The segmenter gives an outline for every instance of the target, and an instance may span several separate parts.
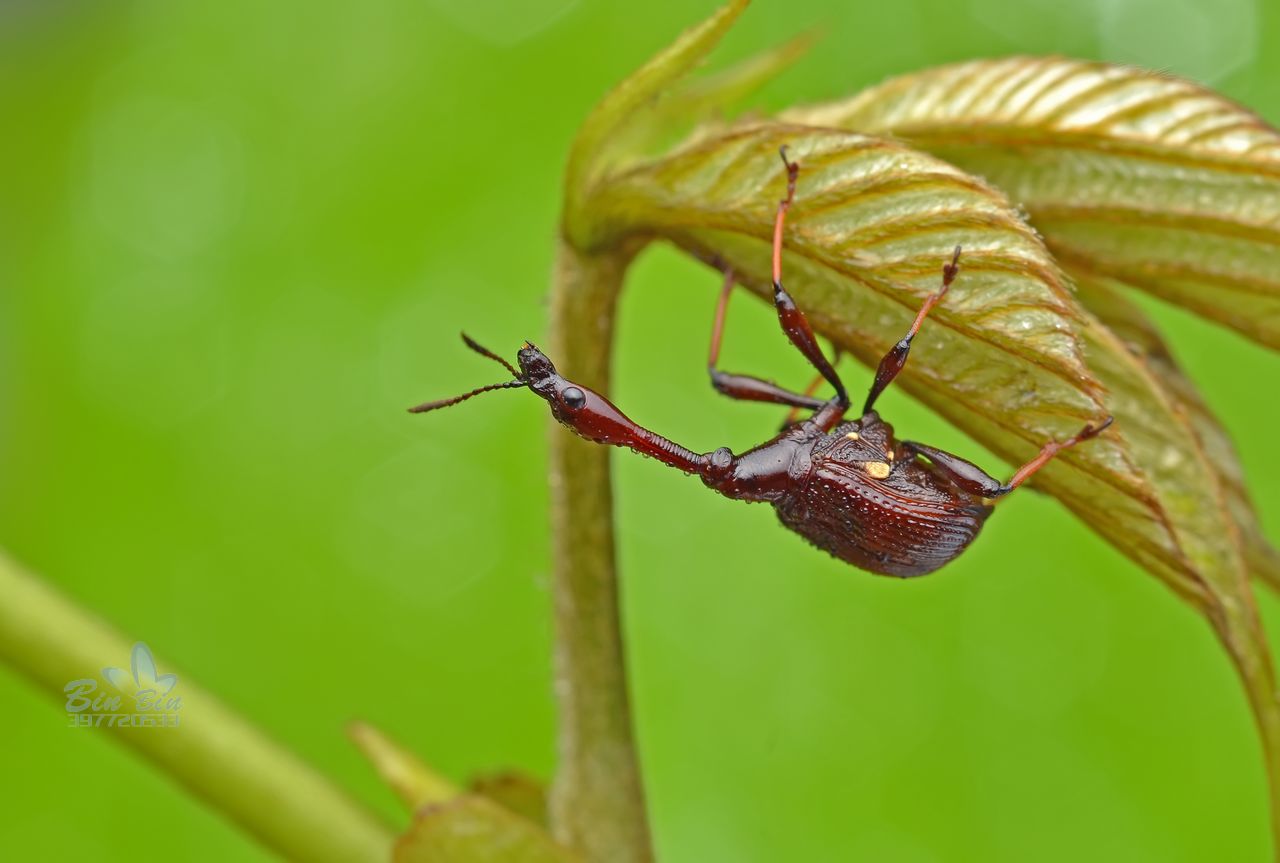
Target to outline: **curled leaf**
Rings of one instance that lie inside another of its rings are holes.
[[[722,70],[696,78],[685,80],[660,109],[664,117],[684,118],[717,113],[751,93],[778,75],[806,54],[816,40],[816,32],[810,31],[800,34],[787,41],[760,52]]]
[[[606,154],[602,159],[615,167],[632,161],[642,154],[653,154],[676,143],[697,124],[719,124],[726,120],[730,107],[779,75],[803,56],[816,40],[816,32],[809,31],[713,73],[681,79],[673,84],[669,92],[658,93],[641,121],[625,123],[609,142]]]
[[[1189,418],[1155,373],[1075,299],[1051,254],[998,190],[948,164],[894,142],[847,132],[779,123],[749,127],[707,137],[665,158],[614,176],[593,201],[593,216],[611,243],[633,233],[664,238],[721,268],[732,268],[741,282],[764,296],[770,294],[770,239],[776,202],[786,183],[776,150],[784,143],[801,166],[800,183],[785,233],[784,281],[817,329],[872,368],[909,325],[924,298],[937,288],[942,264],[956,244],[964,247],[960,276],[917,340],[900,383],[921,400],[1015,465],[1027,461],[1046,440],[1061,439],[1108,412],[1117,418],[1112,432],[1055,458],[1034,480],[1111,543],[1164,581],[1210,620],[1239,668],[1268,740],[1280,743],[1280,712],[1276,708],[1268,653],[1242,559],[1225,483]]]
[[[580,216],[585,198],[596,177],[609,167],[609,157],[613,151],[610,140],[634,125],[647,103],[651,103],[664,88],[679,80],[711,51],[746,7],[749,0],[731,0],[710,17],[687,31],[628,77],[605,96],[581,125],[571,148],[566,169],[564,227],[567,235],[576,238],[588,229]]]
[[[1238,668],[1260,728],[1273,788],[1272,821],[1280,838],[1280,716],[1271,661],[1244,564],[1268,548],[1250,537],[1251,514],[1223,436],[1179,375],[1123,339],[1076,299],[1069,278],[1134,286],[1186,306],[1276,348],[1280,343],[1280,136],[1249,112],[1200,87],[1140,70],[1064,60],[1018,58],[950,67],[900,78],[844,102],[787,111],[778,123],[699,129],[691,141],[663,159],[624,152],[620,121],[590,141],[605,154],[588,172],[570,170],[559,289],[553,296],[556,344],[589,385],[607,384],[608,341],[620,268],[650,239],[667,239],[765,297],[771,294],[770,240],[776,203],[786,184],[776,150],[785,143],[802,166],[800,189],[785,232],[784,281],[817,330],[871,367],[906,330],[956,244],[964,247],[961,275],[916,342],[900,385],[1010,462],[1023,463],[1043,445],[1111,412],[1117,423],[1107,434],[1062,454],[1032,479],[1110,542],[1161,579],[1209,620]],[[590,566],[611,575],[607,461],[559,437],[553,444],[553,487],[587,475],[563,495],[593,530],[565,529],[574,508],[559,504],[560,542],[581,536],[599,553],[569,558],[568,572],[585,584]],[[1121,330],[1135,322],[1102,298],[1096,308]],[[1005,194],[1027,209],[1041,233],[1031,228]],[[903,144],[858,132],[903,137]],[[631,83],[657,80],[643,71]]]
[[[785,116],[793,121],[896,136],[995,183],[1025,208],[1057,258],[1074,277],[1106,277],[1159,296],[1233,328],[1268,347],[1280,348],[1280,134],[1251,112],[1200,86],[1162,74],[1133,68],[1055,58],[1014,58],[946,66],[896,78],[842,102],[790,110]]]
[[[1077,283],[1079,298],[1157,378],[1195,434],[1201,450],[1218,475],[1231,519],[1239,530],[1246,568],[1273,588],[1280,590],[1280,556],[1263,533],[1247,487],[1238,455],[1229,436],[1180,367],[1154,324],[1136,304],[1124,297],[1117,285],[1098,278],[1082,278]]]
[[[849,133],[772,124],[726,133],[616,177],[594,200],[596,219],[615,233],[642,231],[664,237],[706,259],[734,269],[743,283],[762,292],[769,284],[769,242],[777,198],[786,185],[776,150],[785,143],[801,165],[800,185],[785,236],[784,279],[817,328],[871,367],[907,328],[924,298],[938,286],[942,264],[956,244],[963,246],[962,276],[930,318],[927,336],[917,341],[902,381],[915,394],[1013,462],[1026,461],[1045,440],[1063,438],[1106,413],[1104,388],[1086,364],[1084,337],[1091,318],[1075,301],[1053,259],[1000,193],[956,168],[892,142]],[[1132,462],[1122,425],[1116,433],[1071,452],[1041,475],[1043,485],[1073,504],[1090,523],[1117,534],[1116,541],[1181,584],[1181,591],[1199,593],[1193,568],[1186,563],[1155,491]]]

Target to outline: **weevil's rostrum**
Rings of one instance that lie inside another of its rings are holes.
[[[904,577],[929,574],[955,558],[974,540],[998,499],[1019,486],[1060,451],[1096,436],[1112,422],[1110,416],[1065,440],[1045,443],[1039,454],[1002,483],[965,459],[923,444],[895,439],[892,426],[880,419],[873,405],[905,365],[912,343],[930,310],[943,299],[959,272],[961,248],[943,265],[940,290],[926,298],[911,328],[882,359],[858,420],[845,420],[850,404],[846,389],[781,280],[781,256],[785,217],[795,197],[798,167],[783,151],[787,177],[787,195],[779,202],[774,232],[773,281],[775,307],[785,335],[835,390],[829,400],[791,391],[758,377],[724,372],[717,365],[728,300],[736,280],[728,271],[715,314],[708,365],[713,388],[734,399],[768,402],[813,412],[808,418],[788,424],[777,436],[736,456],[725,447],[700,455],[634,423],[602,395],[560,376],[547,356],[528,342],[517,354],[518,369],[464,335],[464,341],[472,349],[502,364],[515,379],[410,409],[417,413],[449,406],[493,389],[528,387],[549,403],[556,420],[588,441],[628,448],[698,477],[709,487],[730,498],[771,503],[784,525],[837,558],[874,573]]]

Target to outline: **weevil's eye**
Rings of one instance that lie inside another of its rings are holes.
[[[578,410],[585,406],[586,402],[586,397],[582,390],[576,387],[570,386],[565,389],[561,394],[561,398],[565,406],[572,410]]]

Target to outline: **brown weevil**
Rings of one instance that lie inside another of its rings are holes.
[[[779,435],[736,456],[725,447],[700,455],[634,423],[603,396],[558,374],[549,358],[529,342],[517,353],[518,369],[463,334],[467,347],[502,364],[515,379],[409,409],[413,412],[429,412],[495,389],[526,387],[547,401],[556,420],[580,436],[596,443],[625,447],[700,478],[710,488],[732,499],[772,503],[782,523],[817,547],[850,564],[875,573],[903,577],[929,574],[955,558],[973,541],[999,498],[1015,489],[1061,451],[1098,435],[1113,422],[1111,416],[1063,441],[1049,442],[1004,484],[963,458],[914,441],[896,441],[891,427],[874,410],[875,401],[905,365],[911,345],[929,311],[944,297],[959,271],[961,247],[943,267],[941,289],[927,298],[906,335],[882,358],[858,420],[844,421],[850,402],[843,383],[821,349],[805,317],[781,283],[781,252],[785,218],[795,194],[799,165],[788,160],[784,147],[781,155],[787,171],[787,192],[778,205],[773,238],[773,292],[776,311],[784,333],[836,392],[830,399],[789,391],[761,378],[723,372],[717,366],[725,313],[735,277],[727,272],[714,320],[708,366],[713,387],[730,398],[779,404],[813,412],[807,419],[786,425]]]

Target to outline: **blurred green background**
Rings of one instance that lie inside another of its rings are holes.
[[[576,125],[605,89],[713,7],[711,2],[608,3],[567,0],[398,0],[365,3],[8,1],[0,5],[0,546],[235,705],[390,818],[398,809],[342,735],[343,722],[361,716],[394,733],[451,776],[516,764],[546,777],[553,767],[544,406],[522,393],[499,393],[444,414],[411,418],[404,407],[495,380],[495,367],[461,348],[459,327],[506,353],[543,334],[563,156]],[[724,501],[659,464],[616,455],[626,626],[639,735],[658,847],[664,861],[1261,861],[1268,856],[1264,778],[1245,700],[1207,625],[1044,496],[1023,492],[1003,506],[976,547],[938,576],[907,582],[872,577],[834,562],[775,525],[771,511]],[[970,57],[1049,52],[1141,63],[1201,78],[1277,122],[1280,118],[1280,6],[1258,0],[1104,0],[1076,5],[1039,0],[901,0],[892,4],[757,0],[716,58],[738,58],[816,24],[827,34],[806,60],[759,96],[765,108],[841,95],[900,72]],[[0,855],[11,860],[265,860],[266,853],[99,733],[66,729],[62,706],[0,672],[4,805],[0,807]],[[715,398],[702,370],[717,277],[663,247],[640,259],[624,297],[617,348],[616,400],[634,417],[696,449],[754,444],[778,424],[779,410]],[[1236,437],[1270,535],[1280,538],[1280,460],[1273,429],[1280,358],[1175,310],[1153,306],[1185,364]],[[780,336],[768,308],[742,295],[732,309],[725,365],[801,383],[808,373]],[[894,390],[881,403],[901,433],[957,450],[1001,474],[1008,468]],[[859,390],[870,375],[850,364],[845,377]],[[1261,596],[1264,613],[1277,622],[1275,597]]]

